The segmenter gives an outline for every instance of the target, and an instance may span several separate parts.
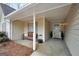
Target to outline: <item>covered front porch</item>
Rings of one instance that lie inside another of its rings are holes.
[[[45,29],[44,24],[45,26],[44,21],[45,23],[45,17],[41,16],[37,17],[33,16],[36,18],[34,18],[30,16],[31,17],[26,17],[18,19],[14,19],[16,20],[12,19],[10,21],[10,25],[9,29],[10,27],[10,32],[8,34],[10,39],[16,42],[17,43],[27,46],[33,48],[33,50],[36,50],[36,48],[37,50],[36,45],[38,45],[38,39],[42,39],[43,42],[45,42],[44,34],[45,35],[44,33]]]
[[[29,45],[30,47],[33,48],[33,41],[34,41],[34,45],[36,43],[36,45],[38,45],[38,39],[42,39],[44,43],[45,42],[45,39],[43,37],[44,37],[44,33],[43,33],[44,32],[44,24],[43,24],[45,19],[44,19],[44,17],[36,17],[35,25],[34,25],[34,20],[32,19],[32,17],[28,17],[28,18],[22,18],[22,19],[18,19],[18,20],[12,20],[11,24],[12,23],[12,37],[11,37],[12,39],[11,40],[14,40],[15,42],[20,43],[27,46]],[[34,34],[34,30],[35,30],[35,34]],[[36,39],[36,40],[35,39]],[[35,40],[35,41],[34,40]],[[24,43],[23,43],[24,42]],[[25,43],[26,42],[26,43]]]
[[[28,37],[28,33],[31,32],[32,38],[31,42],[32,40],[32,47],[34,51],[37,49],[38,45],[37,41],[38,39],[42,39],[43,43],[44,42],[50,38],[49,35],[49,34],[52,29],[53,24],[55,23],[60,24],[60,22],[62,22],[65,17],[66,16],[71,4],[30,4],[30,5],[23,8],[19,10],[14,12],[15,13],[10,14],[7,16],[6,17],[7,20],[10,20],[10,30],[9,34],[8,34],[12,41],[13,40],[23,40],[24,39],[25,40],[29,38],[24,38],[24,36]],[[65,13],[64,10],[67,9],[67,10]],[[62,12],[63,10],[63,14]]]

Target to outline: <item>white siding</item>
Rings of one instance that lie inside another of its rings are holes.
[[[43,39],[43,42],[45,42],[45,18],[43,17],[39,17],[41,18],[37,19],[38,29],[37,27],[38,31],[37,29],[38,35],[38,39]],[[41,35],[41,36],[40,37],[40,35]]]
[[[2,25],[4,21],[3,19],[4,15],[1,7],[0,5],[0,31],[2,31]]]
[[[24,30],[24,22],[22,21],[14,21],[12,24],[12,40],[21,40],[23,36]]]
[[[75,5],[74,4],[70,11],[67,19],[65,20],[68,20],[69,25],[68,25],[65,36],[65,41],[69,49],[71,54],[77,56],[79,56],[79,4]]]
[[[28,35],[28,22],[25,22],[24,27],[24,35],[25,33],[27,37]]]
[[[46,19],[45,21],[45,40],[49,39],[49,34],[51,30],[50,25],[50,24]],[[51,27],[52,27],[52,26],[51,25]]]

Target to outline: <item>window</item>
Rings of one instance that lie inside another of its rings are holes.
[[[33,23],[29,23],[28,26],[28,32],[33,32]],[[36,22],[36,34],[38,29],[37,27],[38,27]]]
[[[28,32],[33,32],[33,23],[29,23],[28,26]]]

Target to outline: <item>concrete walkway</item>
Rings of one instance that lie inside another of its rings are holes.
[[[45,42],[46,43],[39,44],[36,51],[32,53],[31,57],[32,56],[69,56],[70,55],[68,51],[66,45],[65,47],[64,41],[55,39],[51,39]]]

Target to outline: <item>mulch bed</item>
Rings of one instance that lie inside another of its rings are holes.
[[[26,46],[24,46],[20,44],[18,44],[13,41],[7,41],[9,42],[0,43],[0,54],[4,54],[8,56],[30,56],[31,55],[33,51],[32,48],[30,48]]]

